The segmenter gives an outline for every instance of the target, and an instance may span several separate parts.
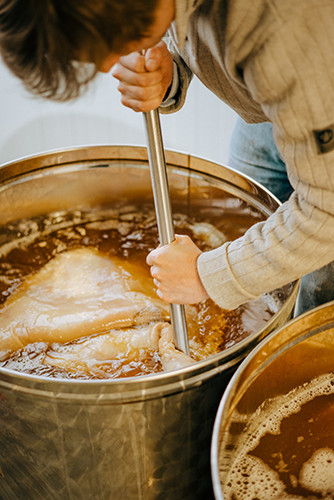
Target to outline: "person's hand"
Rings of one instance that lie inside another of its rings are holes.
[[[137,112],[146,112],[158,108],[162,102],[169,86],[171,85],[173,76],[173,61],[165,43],[162,41],[153,47],[147,50],[144,56],[137,52],[133,52],[120,58],[118,62],[114,65],[111,72],[113,77],[119,80],[118,89],[121,94],[121,101],[123,105],[132,109]]]
[[[181,304],[191,304],[201,302],[209,297],[200,279],[197,269],[197,259],[202,252],[192,241],[188,236],[184,236],[176,235],[175,240],[169,245],[160,246],[148,255],[146,261],[151,268],[151,273],[154,283],[158,289],[157,294],[163,300],[170,303]]]

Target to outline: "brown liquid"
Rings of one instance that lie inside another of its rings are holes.
[[[310,499],[323,498],[329,499],[334,498],[334,382],[333,373],[311,381],[308,385],[294,391],[278,401],[273,400],[263,405],[263,413],[259,412],[256,417],[256,428],[252,427],[251,435],[246,441],[242,441],[243,446],[234,463],[225,486],[225,498],[255,500],[270,498],[284,499],[295,498],[306,498]]]
[[[147,274],[147,280],[151,279],[146,260],[147,254],[158,245],[158,234],[154,214],[151,208],[131,206],[101,211],[65,213],[56,214],[31,221],[22,221],[4,228],[0,240],[5,241],[0,259],[0,303],[4,302],[22,282],[26,276],[37,271],[57,254],[70,249],[81,247],[91,247],[108,256],[116,256],[142,266]],[[194,359],[199,360],[222,351],[236,344],[253,332],[258,330],[271,318],[273,313],[265,300],[260,299],[240,307],[233,311],[223,311],[210,300],[191,307],[188,311],[191,354]],[[30,345],[13,354],[8,361],[1,364],[5,367],[35,374],[58,377],[92,378],[135,376],[162,371],[159,357],[155,351],[138,352],[136,359],[121,358],[104,365],[98,372],[90,373],[84,371],[73,374],[61,369],[47,366],[41,363],[49,347],[45,342],[37,345]],[[226,229],[223,223],[225,217],[213,217],[215,224],[231,240],[263,217],[258,213],[241,203],[234,216],[232,225],[230,216],[226,218]],[[175,214],[176,232],[190,235],[203,251],[210,248],[203,239],[194,237],[191,227],[197,219]],[[15,235],[16,243],[11,243]]]

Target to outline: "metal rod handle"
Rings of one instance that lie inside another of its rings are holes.
[[[158,109],[144,113],[148,144],[148,151],[151,179],[158,227],[161,246],[162,245],[170,244],[175,238],[170,197],[165,159],[159,115]],[[190,355],[187,327],[184,306],[177,304],[170,304],[170,309],[171,319],[176,347],[188,355]]]

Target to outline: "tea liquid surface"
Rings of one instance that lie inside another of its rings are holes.
[[[147,280],[151,280],[149,268],[146,264],[146,255],[159,244],[157,227],[153,207],[134,206],[89,211],[61,212],[30,220],[23,220],[2,229],[0,236],[0,299],[1,304],[18,288],[26,276],[36,272],[59,253],[76,248],[87,247],[97,250],[106,256],[115,256],[140,266],[147,275]],[[224,311],[210,300],[187,308],[189,334],[191,354],[195,360],[203,359],[231,347],[262,327],[281,306],[284,296],[283,292],[274,298],[270,295],[239,307],[233,311]],[[161,371],[161,364],[156,351],[147,350],[138,353],[137,359],[127,359],[122,357],[115,359],[96,374],[78,370],[75,374],[53,367],[43,365],[42,361],[50,346],[41,342],[35,345],[31,344],[11,356],[1,366],[29,373],[55,377],[76,378],[95,378],[137,376]],[[174,214],[176,232],[180,234],[188,234],[203,251],[221,245],[226,240],[236,238],[255,222],[264,219],[262,215],[251,209],[245,204],[241,203],[238,209],[234,209],[233,217],[226,217],[226,228],[223,224],[224,216],[216,217],[215,227],[197,220],[195,215],[190,217],[182,214]]]

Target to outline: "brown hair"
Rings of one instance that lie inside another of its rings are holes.
[[[111,53],[120,53],[129,42],[137,41],[146,36],[150,27],[154,21],[154,16],[159,0],[0,0],[0,53],[5,63],[12,72],[23,81],[26,88],[32,93],[56,100],[64,101],[79,95],[82,87],[86,87],[95,75],[100,64]],[[88,65],[79,61],[89,61],[95,64]]]

